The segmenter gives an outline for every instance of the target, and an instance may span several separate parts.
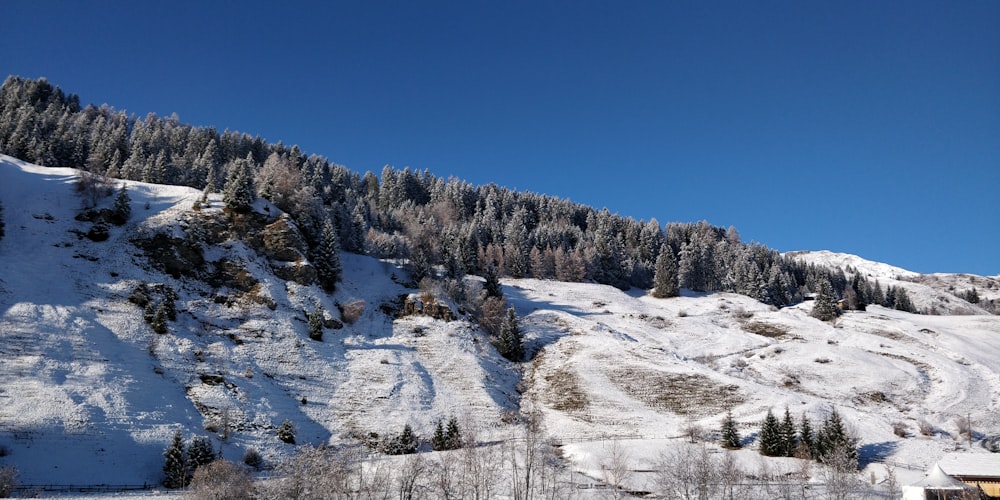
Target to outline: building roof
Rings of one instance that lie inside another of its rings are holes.
[[[943,471],[952,476],[971,477],[994,477],[1000,479],[1000,454],[990,453],[982,452],[984,453],[958,453],[946,454],[937,464]]]
[[[960,490],[967,489],[968,485],[950,476],[943,471],[939,465],[934,465],[928,472],[927,476],[922,480],[909,486],[933,490]]]

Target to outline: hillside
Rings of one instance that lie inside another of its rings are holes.
[[[295,426],[297,443],[338,444],[372,433],[396,433],[407,423],[421,436],[430,436],[436,421],[456,414],[487,442],[519,433],[518,413],[539,416],[545,435],[560,443],[572,467],[599,478],[603,443],[610,439],[632,443],[634,468],[643,469],[694,425],[712,432],[730,408],[745,437],[753,437],[768,409],[821,420],[835,406],[860,441],[862,464],[881,474],[876,462],[885,459],[923,471],[949,450],[969,448],[958,435],[956,418],[970,416],[974,430],[972,452],[985,452],[981,441],[1000,433],[1000,318],[972,309],[953,310],[963,316],[920,316],[875,306],[824,323],[809,317],[810,301],[779,309],[737,294],[687,292],[673,299],[653,299],[643,290],[535,279],[503,279],[503,292],[519,316],[531,362],[511,363],[499,356],[484,332],[454,305],[455,321],[399,315],[401,296],[419,291],[405,286],[405,273],[392,262],[342,252],[344,278],[333,295],[295,280],[310,265],[295,242],[295,226],[274,206],[259,200],[250,214],[229,220],[217,197],[195,211],[199,190],[128,181],[133,217],[123,226],[111,226],[106,242],[86,238],[94,223],[79,219],[82,198],[75,192],[76,170],[39,167],[0,156],[0,193],[7,230],[0,249],[0,444],[7,452],[0,464],[15,464],[26,484],[158,484],[163,452],[172,434],[210,435],[226,457],[238,462],[246,448],[255,447],[272,463],[296,450],[275,437],[276,428],[287,418]],[[852,260],[844,263],[907,287],[915,302],[945,304],[946,288],[974,281],[989,295],[994,278],[935,275],[936,282]],[[135,301],[137,289],[157,302],[170,288],[177,293],[177,316],[164,335],[153,332]],[[327,315],[322,342],[309,339],[307,315],[321,306]],[[339,309],[363,301],[363,312],[354,319]],[[928,437],[917,432],[923,420],[935,430]],[[756,454],[745,450],[747,467],[757,467]],[[896,422],[908,429],[906,438],[893,433]],[[271,245],[260,233],[285,243]],[[111,207],[111,196],[97,207]]]

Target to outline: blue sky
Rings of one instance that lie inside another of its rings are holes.
[[[806,249],[847,252],[921,272],[1000,273],[1000,25],[1000,3],[993,0],[941,2],[838,1],[546,2],[213,2],[191,1],[145,2],[3,0],[0,4],[0,73],[35,78],[43,76],[89,103],[106,103],[139,115],[177,113],[184,122],[241,131],[298,146],[362,173],[387,164],[567,198],[639,219],[698,221],[737,228],[743,237],[782,251]]]

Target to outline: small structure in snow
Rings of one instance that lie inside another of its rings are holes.
[[[925,478],[913,484],[903,487],[902,500],[970,500],[979,498],[978,490],[946,474],[939,465],[934,465],[930,470]]]
[[[963,482],[968,485],[980,488],[988,495],[992,497],[1000,497],[1000,454],[988,453],[952,453],[944,456],[938,463],[939,467],[950,476]]]

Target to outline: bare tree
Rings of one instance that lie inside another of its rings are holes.
[[[671,498],[680,498],[686,500],[703,500],[714,497],[717,493],[718,480],[716,467],[705,444],[698,446],[677,446],[670,451],[661,453],[656,463],[657,472],[654,482],[657,489],[661,494]]]
[[[628,452],[616,438],[604,446],[606,455],[604,460],[601,465],[605,482],[609,484],[613,489],[615,498],[619,498],[626,483],[631,477],[633,472],[631,468],[631,457]]]
[[[185,496],[198,500],[241,500],[250,497],[253,490],[253,482],[247,470],[237,464],[224,460],[217,460],[206,465],[197,468]]]
[[[465,498],[462,494],[462,487],[458,459],[457,454],[450,452],[438,452],[430,471],[431,489],[437,499],[447,500]]]
[[[494,445],[480,445],[475,426],[467,416],[463,424],[463,445],[459,453],[462,461],[462,473],[467,485],[467,497],[473,500],[488,500],[494,497],[500,481],[500,468],[502,464],[503,447]]]
[[[396,484],[396,490],[399,500],[411,500],[423,497],[424,489],[421,481],[428,471],[428,464],[421,453],[405,455],[401,465],[397,468],[395,476]]]
[[[6,498],[10,496],[16,486],[17,470],[14,466],[5,466],[0,468],[0,498]]]
[[[888,500],[896,500],[899,498],[900,486],[895,471],[895,467],[889,464],[886,464],[886,478],[884,484]]]

